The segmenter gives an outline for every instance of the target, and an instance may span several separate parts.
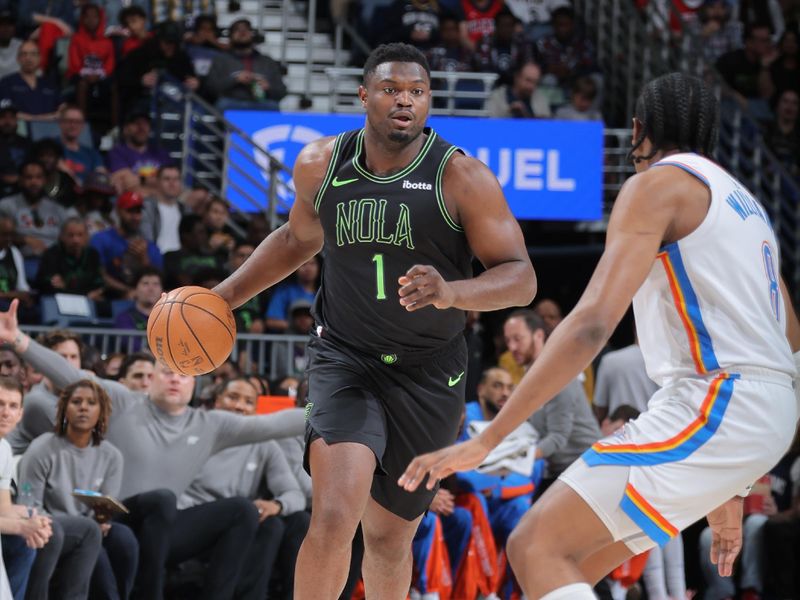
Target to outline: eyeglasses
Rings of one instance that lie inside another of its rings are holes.
[[[33,209],[32,208],[31,213],[33,219],[34,225],[36,228],[40,228],[44,226],[44,222],[40,215],[38,211],[38,209]]]

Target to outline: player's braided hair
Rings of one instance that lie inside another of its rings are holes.
[[[652,159],[658,151],[675,150],[686,152],[694,152],[709,157],[714,149],[717,139],[719,109],[717,99],[700,79],[680,73],[673,73],[659,77],[645,86],[636,103],[634,116],[643,126],[627,157],[635,162]],[[646,137],[652,143],[652,150],[647,156],[634,154]]]
[[[424,54],[418,49],[411,45],[403,43],[391,43],[381,45],[374,49],[366,60],[363,70],[363,82],[366,84],[368,77],[374,73],[378,65],[389,62],[409,62],[416,63],[423,67],[429,78],[431,73],[429,64]]]

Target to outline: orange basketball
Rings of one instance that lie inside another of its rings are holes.
[[[147,336],[150,349],[156,358],[172,370],[187,375],[201,375],[212,371],[226,360],[232,351],[236,335],[236,325],[230,306],[220,295],[208,289],[197,286],[187,286],[174,289],[156,303],[148,319]]]

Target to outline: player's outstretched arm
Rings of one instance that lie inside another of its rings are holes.
[[[553,332],[539,357],[525,375],[505,405],[489,426],[479,436],[459,445],[415,458],[400,479],[398,484],[410,491],[416,489],[429,474],[427,487],[432,488],[436,481],[455,471],[475,468],[502,439],[561,390],[580,373],[600,351],[628,308],[635,293],[644,281],[664,240],[668,239],[682,193],[692,197],[681,183],[669,178],[669,170],[663,168],[646,172],[632,178],[625,184],[616,201],[609,224],[605,250],[587,287],[577,305]]]
[[[426,265],[414,265],[399,282],[400,303],[411,311],[431,304],[439,308],[458,308],[464,310],[490,311],[515,306],[525,306],[531,302],[536,292],[536,278],[518,223],[509,210],[501,189],[494,174],[479,160],[456,153],[450,159],[445,169],[443,181],[444,201],[450,218],[463,229],[472,251],[487,269],[477,277],[466,280],[444,282],[436,270]]]
[[[288,222],[271,233],[257,248],[244,264],[214,289],[235,309],[260,292],[282,280],[321,250],[323,242],[323,231],[314,207],[314,199],[322,183],[331,157],[334,138],[327,137],[308,144],[299,154],[294,166],[293,178],[296,194]]]

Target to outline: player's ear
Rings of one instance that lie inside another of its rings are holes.
[[[360,100],[363,107],[366,107],[367,95],[367,91],[364,85],[360,85],[358,89],[358,95]]]

